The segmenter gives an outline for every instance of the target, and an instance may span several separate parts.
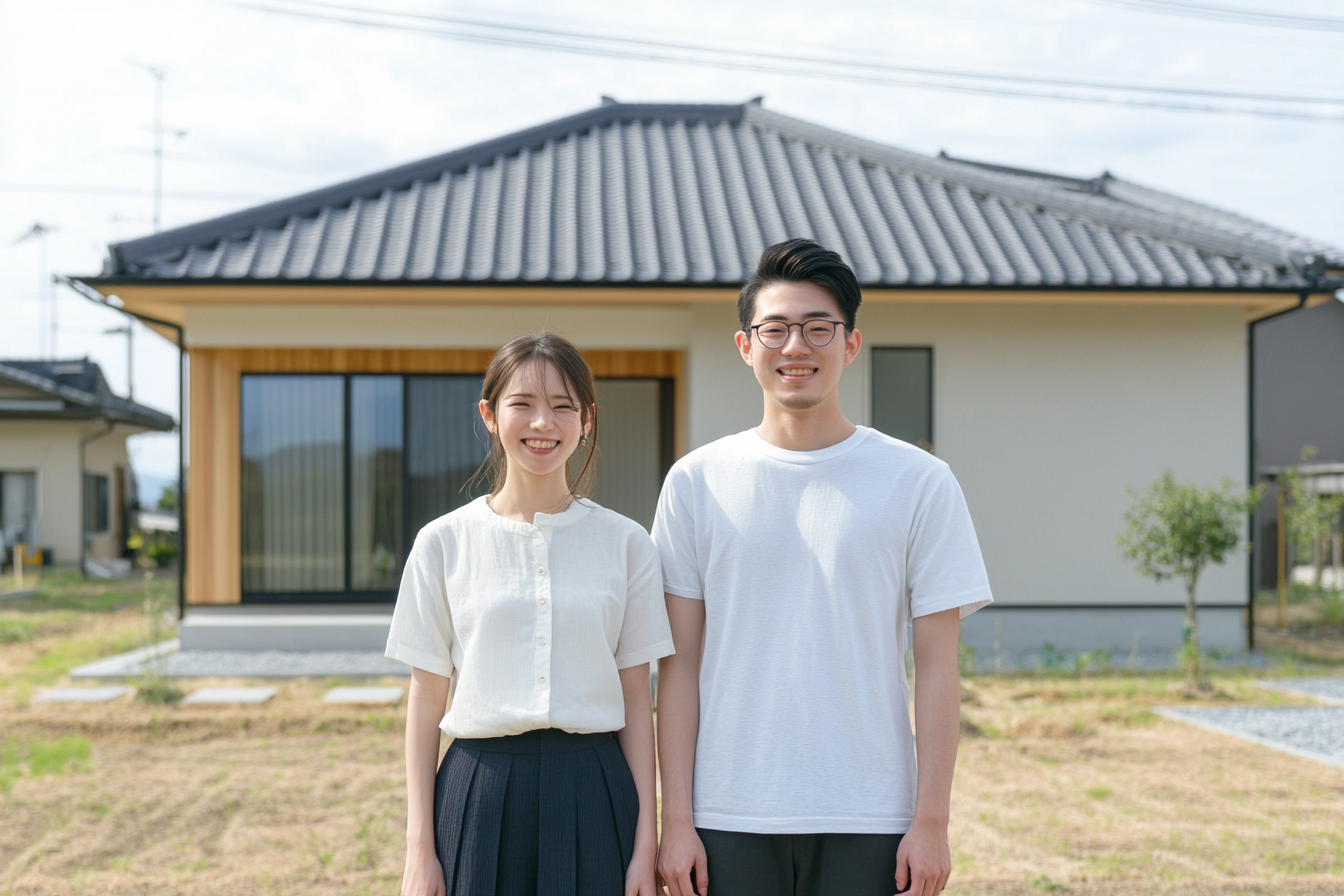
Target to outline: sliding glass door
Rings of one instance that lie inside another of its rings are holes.
[[[385,601],[394,598],[407,550],[420,526],[474,498],[462,488],[484,457],[486,444],[475,406],[482,386],[480,376],[322,375],[244,375],[242,379],[242,589],[244,602]]]

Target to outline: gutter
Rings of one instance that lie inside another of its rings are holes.
[[[114,304],[105,296],[82,281],[61,275],[53,275],[53,281],[64,285],[88,300],[122,314],[149,324],[170,328],[176,333],[176,343],[179,354],[179,392],[178,412],[179,454],[177,515],[178,521],[178,619],[185,618],[186,602],[185,583],[187,560],[187,550],[185,510],[187,497],[186,478],[186,438],[185,420],[186,358],[183,326],[131,311]]]

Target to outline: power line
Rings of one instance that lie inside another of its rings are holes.
[[[1344,18],[1304,15],[1209,4],[1186,2],[1182,0],[1094,0],[1102,4],[1152,13],[1246,24],[1317,31],[1344,31]]]
[[[738,56],[772,61],[803,62],[849,70],[885,72],[1074,88],[1084,88],[1259,101],[1316,104],[1344,104],[1344,96],[1329,96],[1247,92],[1044,77],[867,62],[848,57],[820,56],[797,52],[762,51],[604,34],[597,32],[517,24],[468,16],[452,16],[379,10],[375,8],[314,0],[279,0],[291,6],[302,6],[482,28],[506,33],[514,32],[614,44]],[[231,3],[256,9],[263,7],[240,2]],[[266,7],[270,11],[279,11],[274,7]]]
[[[1344,123],[1344,115],[1324,115],[1275,108],[1210,105],[1092,94],[1056,93],[972,83],[941,82],[889,77],[848,70],[844,68],[908,72],[973,81],[1010,81],[1051,84],[1065,88],[1102,89],[1126,92],[1171,93],[1188,96],[1212,95],[1225,99],[1340,105],[1344,100],[1325,97],[1290,97],[1279,95],[1243,94],[1068,81],[885,66],[839,60],[816,60],[811,64],[827,68],[807,68],[774,63],[770,59],[800,57],[748,52],[687,44],[677,44],[604,36],[579,36],[581,40],[602,41],[616,46],[593,46],[543,37],[519,36],[510,32],[534,33],[540,30],[498,23],[474,23],[468,27],[488,28],[501,33],[487,34],[457,29],[439,28],[243,2],[229,2],[225,5],[268,13],[387,30],[419,33],[465,42],[533,48],[573,54],[814,77],[893,86],[1028,98],[1164,109]],[[654,49],[659,45],[690,52],[713,54],[710,58],[688,57]],[[328,8],[363,9],[322,4],[308,4]],[[405,15],[421,19],[435,17]]]
[[[0,183],[0,192],[21,193],[65,193],[81,195],[100,195],[134,197],[152,197],[156,194],[151,190],[110,187],[95,185],[35,184],[10,184]],[[163,192],[162,197],[202,201],[249,201],[264,200],[272,197],[257,194],[200,192]]]

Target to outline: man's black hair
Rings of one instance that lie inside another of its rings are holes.
[[[763,287],[778,282],[810,282],[827,290],[837,301],[847,330],[854,330],[857,311],[861,302],[861,292],[855,275],[839,254],[810,239],[797,238],[775,244],[765,249],[760,257],[755,274],[741,289],[737,305],[738,313],[743,331],[747,331],[754,315],[756,296]]]

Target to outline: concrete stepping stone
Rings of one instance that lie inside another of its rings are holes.
[[[130,693],[132,689],[125,686],[102,686],[100,687],[77,687],[53,689],[45,691],[34,699],[38,702],[71,702],[92,703],[107,702],[124,696]]]
[[[266,702],[276,694],[277,688],[267,687],[212,688],[207,687],[195,691],[182,700],[182,704],[258,704]]]
[[[324,696],[324,702],[330,703],[353,704],[397,704],[401,699],[405,690],[398,686],[342,686],[331,688]]]

